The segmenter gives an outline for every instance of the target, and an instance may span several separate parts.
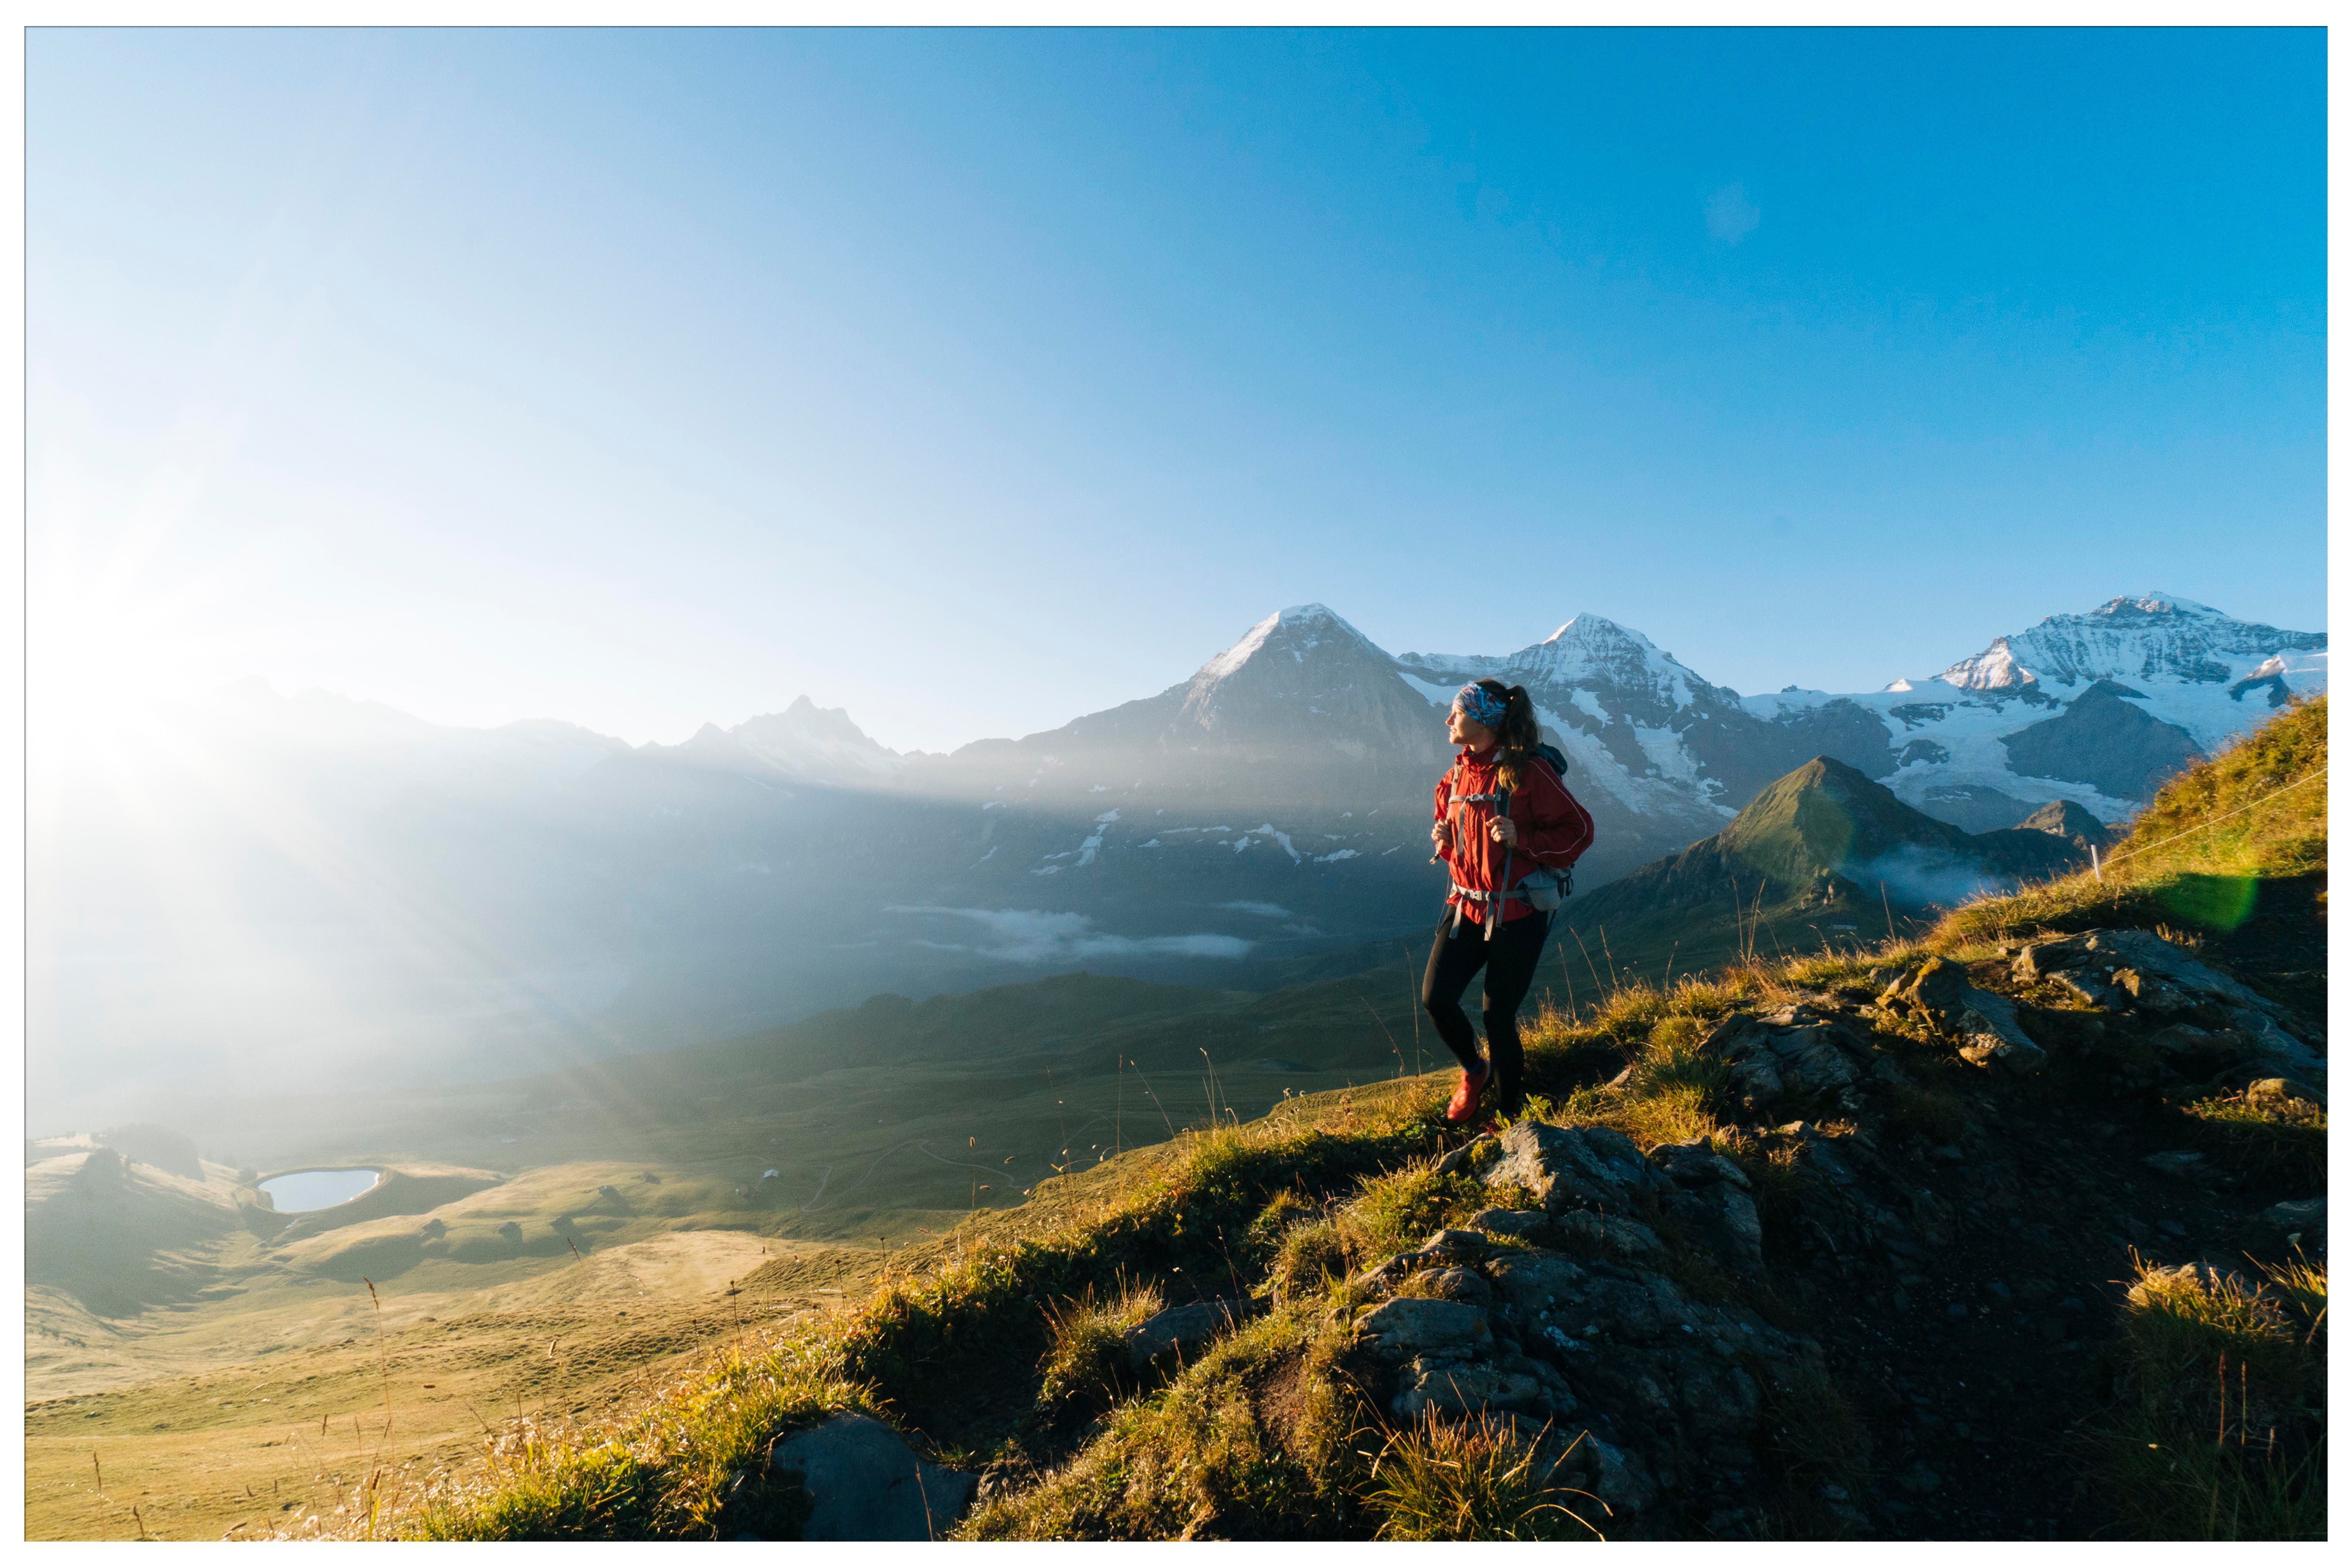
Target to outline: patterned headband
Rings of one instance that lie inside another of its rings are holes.
[[[1507,708],[1507,699],[1494,695],[1474,681],[1464,686],[1457,694],[1455,702],[1465,714],[1486,728],[1493,729],[1499,725]]]

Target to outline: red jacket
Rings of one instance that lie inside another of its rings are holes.
[[[1462,798],[1498,793],[1493,747],[1479,754],[1465,750],[1435,788],[1433,820],[1452,825],[1451,841],[1437,847],[1454,886],[1482,892],[1505,891],[1538,866],[1557,870],[1570,868],[1592,843],[1593,821],[1544,760],[1530,756],[1521,763],[1521,785],[1511,794],[1507,811],[1517,830],[1517,846],[1507,850],[1490,837],[1486,828],[1495,817],[1494,802]],[[1465,920],[1485,923],[1488,904],[1450,891],[1447,904],[1459,908]],[[1500,917],[1505,922],[1534,912],[1524,900],[1505,900]]]

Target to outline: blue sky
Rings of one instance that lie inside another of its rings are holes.
[[[81,700],[262,675],[466,724],[554,715],[642,742],[815,698],[898,748],[1029,731],[1166,687],[1276,607],[1319,599],[1391,650],[1508,652],[1585,610],[1635,626],[1717,683],[1864,689],[1932,671],[2043,616],[2156,586],[2297,629],[2325,626],[2325,53],[2317,30],[2220,32],[35,32],[27,44],[28,396],[33,676]]]

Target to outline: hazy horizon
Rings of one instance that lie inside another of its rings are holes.
[[[706,726],[714,725],[725,731],[761,716],[783,712],[803,697],[819,709],[845,711],[849,719],[877,742],[856,711],[818,700],[814,693],[795,692],[790,697],[742,713],[711,714],[687,723],[676,731],[638,737],[611,734],[563,713],[540,712],[518,714],[512,718],[480,723],[451,722],[405,710],[376,699],[320,686],[285,687],[258,675],[248,675],[209,689],[198,696],[218,698],[257,682],[278,697],[290,699],[314,694],[351,702],[383,707],[425,722],[454,729],[493,730],[519,724],[551,722],[572,724],[635,746],[682,744]],[[1588,609],[1541,634],[1518,642],[1507,642],[1492,647],[1436,650],[1403,647],[1385,649],[1395,654],[1434,651],[1491,655],[1507,654],[1548,639],[1572,620],[1590,615],[1615,622],[1616,618]],[[1881,689],[1895,679],[1915,680],[1934,676],[1966,658],[1980,652],[1996,637],[2011,636],[2028,628],[2021,626],[1989,633],[1975,646],[1938,664],[1936,668],[1911,671],[1869,687],[1853,689],[1856,692]],[[1250,628],[1244,628],[1244,632],[1202,655],[1201,660],[1170,683],[1115,700],[1112,705],[1156,695],[1189,679],[1204,663],[1242,639]],[[892,750],[950,752],[962,746],[984,740],[1023,738],[1013,734],[971,734],[951,740],[942,746],[928,748],[896,748]],[[1046,721],[1038,729],[1023,734],[1045,733],[1085,714],[1074,712]],[[1761,686],[1752,689],[1738,689],[1743,696],[1773,693],[1801,683],[1783,682],[1778,686]],[[2097,605],[2071,605],[2051,612],[2052,616],[2083,614]],[[2241,621],[2258,618],[2236,615],[2228,605],[2210,605]],[[1654,636],[1649,639],[1671,658],[1675,650]],[[2193,603],[2209,604],[2193,594],[2180,594],[2176,596]],[[1627,628],[1649,637],[1646,628],[1629,625]],[[2312,628],[2282,626],[2282,630],[2302,631]],[[1344,611],[1326,605],[1346,620]],[[2140,590],[2135,592],[2170,592],[2170,590]],[[1701,668],[1697,673],[1708,677],[1709,672]]]

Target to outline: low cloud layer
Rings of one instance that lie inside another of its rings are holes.
[[[978,928],[965,942],[921,939],[920,945],[955,952],[967,952],[1028,966],[1065,963],[1092,958],[1182,957],[1236,960],[1245,957],[1255,944],[1244,939],[1211,932],[1142,938],[1127,937],[1097,931],[1090,917],[1070,912],[919,906],[890,906],[887,913],[947,918]]]
[[[1223,910],[1276,919],[1288,919],[1291,913],[1286,908],[1271,902],[1249,900],[1234,900],[1220,903],[1213,907]]]
[[[1911,844],[1873,859],[1841,868],[1840,874],[1868,891],[1883,883],[1892,899],[1913,904],[1951,908],[1977,896],[2003,894],[2016,890],[2017,879],[1988,871],[1973,861],[1957,859]]]

